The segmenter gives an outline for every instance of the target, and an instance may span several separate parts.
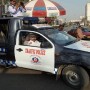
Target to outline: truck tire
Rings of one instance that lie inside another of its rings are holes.
[[[89,76],[87,72],[81,67],[73,65],[68,65],[70,66],[66,66],[62,71],[62,78],[64,81],[65,82],[70,86],[76,88],[81,88],[86,87],[89,83]]]

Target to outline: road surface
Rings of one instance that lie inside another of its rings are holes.
[[[61,80],[56,81],[55,76],[50,74],[42,74],[42,72],[32,70],[21,68],[6,68],[0,67],[0,90],[90,90],[90,84],[87,88],[81,89],[75,89],[68,86],[60,79]]]

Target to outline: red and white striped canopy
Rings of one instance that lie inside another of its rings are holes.
[[[29,1],[25,6],[27,11],[26,10],[27,15],[31,16],[32,17],[48,17],[59,16],[67,14],[66,13],[65,9],[60,5],[57,3],[53,1],[49,0],[31,0],[33,1]]]

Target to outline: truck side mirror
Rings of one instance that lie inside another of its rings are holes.
[[[40,46],[42,48],[52,48],[52,45],[48,42],[42,42]]]

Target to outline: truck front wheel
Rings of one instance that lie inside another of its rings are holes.
[[[72,87],[77,88],[86,87],[89,83],[89,76],[87,72],[81,67],[73,65],[68,65],[70,66],[66,66],[62,71],[62,77],[65,82]]]

